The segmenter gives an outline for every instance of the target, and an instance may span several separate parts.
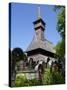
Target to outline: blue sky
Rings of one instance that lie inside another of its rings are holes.
[[[42,18],[46,24],[45,30],[44,33],[45,38],[52,42],[55,46],[60,39],[60,36],[57,31],[56,29],[57,19],[57,14],[53,9],[54,6],[52,5],[44,5],[30,4],[16,3],[12,3],[11,12],[11,48],[14,48],[19,47],[23,49],[25,51],[31,42],[35,33],[33,22],[33,21],[37,20],[38,6],[40,6],[41,10],[41,14]]]

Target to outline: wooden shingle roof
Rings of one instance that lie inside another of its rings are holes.
[[[52,43],[46,39],[45,38],[42,42],[42,40],[38,40],[34,38],[28,47],[26,51],[26,52],[40,48],[47,51],[54,53],[55,53],[54,47]]]

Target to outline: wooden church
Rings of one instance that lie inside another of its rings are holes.
[[[54,56],[55,52],[53,44],[44,37],[45,25],[47,25],[43,20],[41,16],[40,9],[40,7],[38,7],[38,16],[37,20],[36,20],[33,22],[35,31],[35,34],[32,41],[28,47],[26,51],[28,58],[29,61],[31,57],[33,60],[34,61],[37,63],[39,61],[47,62],[47,60],[48,56],[51,60],[54,60]]]

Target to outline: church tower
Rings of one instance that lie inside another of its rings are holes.
[[[44,38],[45,24],[45,23],[42,18],[41,15],[40,7],[38,7],[38,15],[37,20],[33,22],[35,31],[35,36],[34,36],[32,41],[28,47],[26,51],[29,61],[31,57],[33,60],[33,61],[37,62],[38,61],[42,61],[46,62],[48,57],[54,58],[54,54],[55,52],[53,46],[53,44],[45,38]]]
[[[32,23],[34,23],[34,27],[36,34],[36,39],[39,40],[43,40],[44,42],[44,36],[45,24],[41,17],[40,7],[38,7],[38,19],[37,20]]]

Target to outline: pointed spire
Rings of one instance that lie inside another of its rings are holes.
[[[38,18],[41,18],[41,15],[40,6],[38,6]]]

